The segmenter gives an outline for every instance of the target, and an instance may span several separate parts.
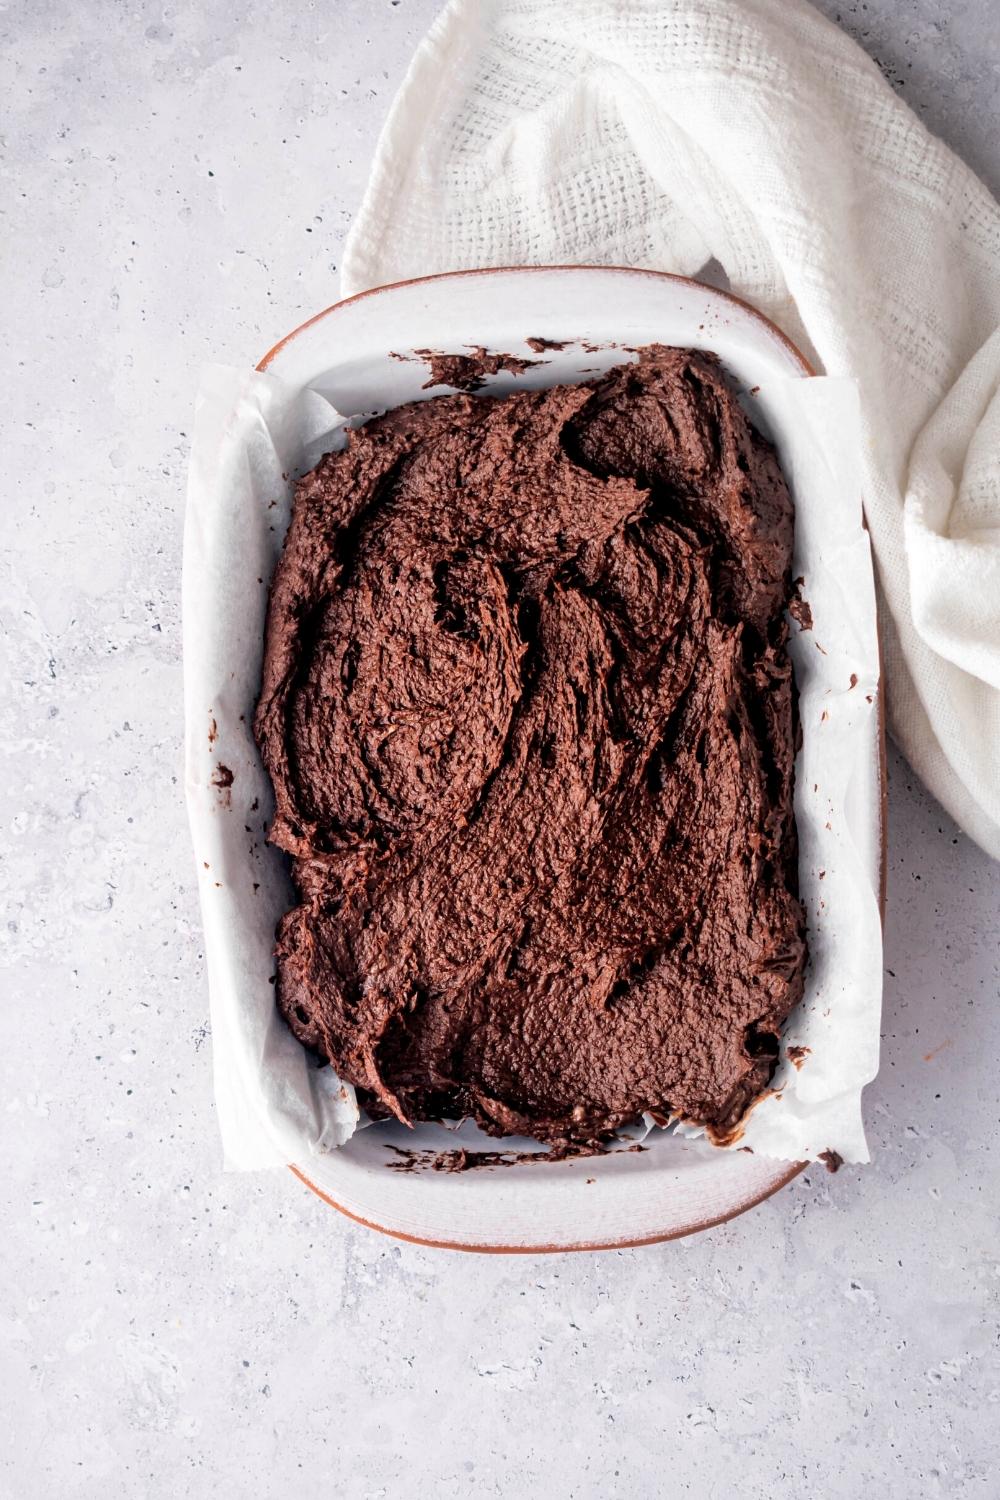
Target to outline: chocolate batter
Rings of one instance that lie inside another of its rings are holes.
[[[712,356],[654,346],[596,383],[493,398],[449,395],[406,406],[368,423],[300,483],[283,556],[272,586],[257,736],[277,797],[271,840],[292,855],[300,903],[282,919],[277,938],[279,1006],[295,1034],[359,1088],[368,1111],[405,1120],[471,1115],[492,1135],[523,1133],[548,1143],[595,1143],[646,1109],[729,1129],[772,1075],[780,1025],[803,991],[804,946],[792,804],[794,711],[785,611],[791,593],[792,504],[772,449],[753,432]]]
[[[442,353],[424,349],[414,351],[416,356],[426,361],[431,371],[430,378],[424,383],[423,390],[446,384],[458,390],[471,392],[480,389],[485,383],[487,377],[505,371],[517,376],[543,361],[526,359],[506,353],[488,352],[485,347],[477,346],[467,355]]]

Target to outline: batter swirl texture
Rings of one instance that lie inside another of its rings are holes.
[[[277,796],[270,840],[292,856],[299,902],[278,927],[278,1003],[293,1032],[358,1087],[369,1112],[407,1120],[470,1115],[492,1134],[523,1133],[553,1144],[596,1142],[646,1109],[729,1129],[770,1079],[781,1023],[802,993],[805,954],[793,814],[794,700],[784,612],[791,592],[792,505],[773,451],[750,427],[714,357],[653,346],[597,383],[484,399],[455,394],[409,405],[367,423],[302,481],[272,589],[256,735]]]

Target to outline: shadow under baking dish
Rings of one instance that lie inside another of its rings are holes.
[[[448,273],[371,290],[326,309],[281,340],[258,365],[294,386],[319,390],[344,416],[373,412],[442,393],[442,387],[423,390],[429,371],[413,350],[459,353],[481,346],[534,361],[522,374],[498,373],[483,388],[494,393],[588,380],[628,357],[627,348],[655,342],[717,351],[746,392],[755,422],[767,429],[767,377],[812,376],[808,362],[780,330],[740,300],[683,277],[626,268],[538,267]],[[654,1130],[638,1150],[619,1143],[602,1155],[551,1161],[535,1142],[488,1138],[469,1122],[456,1129],[421,1123],[412,1132],[394,1122],[363,1127],[340,1149],[290,1169],[330,1205],[362,1224],[412,1242],[467,1251],[525,1253],[618,1248],[680,1237],[711,1227],[748,1210],[786,1185],[805,1167]],[[860,838],[870,851],[868,876],[884,904],[884,720],[879,695],[867,795],[859,804]],[[462,1149],[504,1158],[461,1171],[452,1153]],[[528,337],[555,345],[540,351],[527,344]]]

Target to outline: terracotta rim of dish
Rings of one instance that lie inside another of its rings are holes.
[[[807,376],[814,376],[818,373],[789,337],[774,323],[749,303],[731,293],[679,274],[647,269],[613,265],[580,264],[574,265],[501,266],[438,273],[404,279],[360,292],[332,304],[303,322],[277,342],[262,358],[255,368],[263,372],[283,348],[308,329],[339,309],[385,292],[425,283],[507,273],[566,272],[590,271],[648,277],[704,289],[739,308],[765,327],[772,336],[788,350]]]
[[[296,1166],[290,1165],[289,1170],[321,1199],[353,1222],[401,1241],[430,1248],[460,1251],[464,1253],[525,1255],[575,1253],[643,1247],[686,1237],[719,1226],[743,1214],[777,1193],[811,1163],[793,1163],[779,1180],[729,1212],[712,1217],[680,1229],[656,1232],[647,1236],[629,1237],[603,1241],[585,1241],[562,1245],[467,1244],[455,1241],[429,1238],[391,1229],[360,1216],[332,1198],[315,1184]]]
[[[729,1212],[675,1231],[666,1231],[647,1236],[583,1242],[570,1245],[542,1245],[464,1244],[454,1241],[430,1239],[392,1229],[359,1216],[324,1192],[295,1165],[289,1164],[289,1171],[322,1200],[350,1220],[397,1240],[433,1248],[485,1254],[548,1254],[625,1249],[661,1243],[699,1233],[739,1217],[777,1193],[811,1164],[802,1162],[793,1163],[775,1183]],[[585,264],[575,265],[504,266],[437,273],[425,276],[408,278],[357,293],[332,304],[303,322],[277,342],[256,365],[257,370],[265,371],[281,350],[309,328],[346,306],[385,292],[424,283],[514,272],[593,271],[645,276],[702,288],[736,307],[766,328],[770,335],[788,351],[808,378],[818,373],[794,343],[778,326],[746,301],[731,293],[674,273],[632,267]],[[883,927],[885,916],[887,868],[887,760],[884,698],[881,689],[881,653],[880,649],[880,685],[877,693],[880,809],[880,861],[878,902]]]

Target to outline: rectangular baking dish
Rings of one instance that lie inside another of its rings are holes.
[[[377,289],[328,308],[281,341],[258,366],[290,387],[314,391],[352,419],[441,392],[424,388],[428,367],[413,350],[461,353],[481,346],[534,361],[523,373],[498,372],[484,388],[496,392],[587,379],[628,357],[630,347],[655,342],[714,350],[736,379],[754,421],[780,441],[774,377],[808,379],[812,373],[804,358],[775,326],[736,299],[685,278],[627,269],[573,267],[454,273]],[[457,1130],[425,1124],[410,1131],[394,1122],[368,1125],[337,1149],[316,1151],[290,1165],[324,1199],[355,1219],[403,1238],[463,1249],[529,1251],[611,1247],[685,1235],[743,1211],[786,1184],[802,1166],[747,1151],[722,1150],[671,1131],[651,1131],[638,1151],[623,1145],[600,1157],[563,1161],[530,1158],[540,1151],[531,1141],[489,1139],[467,1122]],[[196,807],[212,806],[212,859],[200,858],[213,1002],[217,986],[247,986],[247,970],[226,973],[225,943],[213,939],[214,913],[227,898],[228,884],[281,857],[256,839],[248,854],[238,836],[269,811],[269,788],[248,732],[259,675],[261,601],[248,601],[237,685],[213,694],[219,704],[188,701],[188,790],[198,846]],[[876,688],[872,713],[856,744],[845,806],[857,868],[873,902],[880,900],[883,856],[883,732]],[[458,1151],[495,1153],[489,1165],[462,1171]],[[225,606],[239,623],[240,582],[237,577]],[[219,771],[239,762],[242,772],[220,791]],[[211,709],[214,739],[201,732]],[[877,655],[868,665],[877,681]],[[216,1048],[228,1045],[216,1029]]]

